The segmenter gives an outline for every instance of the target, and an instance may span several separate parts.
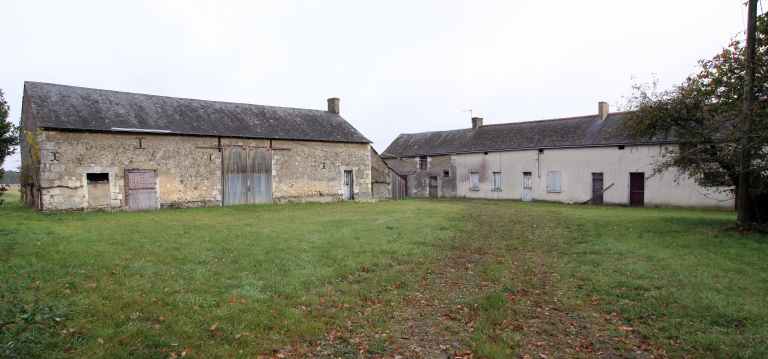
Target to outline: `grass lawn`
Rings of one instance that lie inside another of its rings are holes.
[[[729,229],[735,214],[725,212],[672,209],[641,209],[491,201],[442,201],[410,200],[394,202],[248,206],[135,213],[81,213],[39,214],[20,206],[12,193],[0,210],[0,357],[78,358],[83,357],[253,357],[257,355],[307,357],[433,356],[437,352],[480,357],[538,356],[571,357],[629,356],[768,357],[768,236],[738,234]]]

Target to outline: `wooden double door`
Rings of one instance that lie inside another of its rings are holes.
[[[261,203],[272,203],[272,152],[268,149],[243,146],[228,146],[223,149],[222,173],[223,179],[223,204],[228,205]]]

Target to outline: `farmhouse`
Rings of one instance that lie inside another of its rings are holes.
[[[294,201],[324,201],[370,199],[372,194],[370,141],[339,115],[339,98],[330,98],[326,111],[198,100],[103,90],[27,81],[24,86],[21,125],[23,130],[21,187],[23,199],[27,205],[42,210],[104,209],[137,210],[164,207],[187,207]]]
[[[667,138],[639,141],[628,136],[622,124],[629,119],[628,113],[610,113],[607,102],[599,102],[597,115],[528,122],[484,125],[481,117],[472,118],[472,127],[467,129],[409,134],[400,134],[382,154],[382,158],[398,173],[406,178],[408,196],[418,197],[456,197],[555,201],[569,203],[597,203],[666,206],[714,207],[734,208],[728,192],[701,188],[693,179],[682,176],[676,171],[654,174],[654,162],[675,143]]]

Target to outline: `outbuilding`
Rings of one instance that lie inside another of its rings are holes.
[[[485,125],[480,117],[472,118],[471,128],[404,134],[399,135],[382,154],[382,158],[407,182],[407,195],[415,197],[447,197],[551,201],[569,203],[619,204],[637,206],[673,206],[733,208],[732,194],[729,188],[705,188],[698,185],[696,179],[674,170],[656,172],[655,166],[667,151],[675,150],[678,146],[674,139],[666,137],[640,140],[631,137],[624,124],[631,119],[631,113],[623,112],[610,113],[608,103],[599,102],[597,114],[557,119]]]
[[[139,210],[166,207],[193,207],[293,201],[325,201],[371,199],[372,195],[370,141],[339,115],[339,98],[329,98],[327,111],[167,97],[27,81],[24,86],[21,125],[23,133],[21,144],[22,165],[21,186],[23,200],[27,205],[43,211],[100,209],[121,210]]]

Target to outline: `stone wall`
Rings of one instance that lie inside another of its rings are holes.
[[[419,157],[405,158],[392,158],[386,159],[386,162],[400,174],[406,176],[409,196],[418,197],[429,197],[429,177],[436,177],[438,186],[438,197],[456,197],[457,193],[457,189],[456,185],[457,181],[455,167],[452,162],[452,157],[448,155],[443,156],[431,156],[427,157],[427,170],[419,169]]]
[[[392,199],[392,184],[393,176],[396,176],[379,155],[379,154],[371,148],[372,186],[372,191],[374,199]]]
[[[44,210],[61,210],[90,209],[88,195],[88,174],[106,174],[108,181],[107,206],[98,206],[113,209],[125,209],[125,169],[148,169],[157,171],[158,194],[160,205],[166,207],[212,206],[221,204],[222,169],[222,154],[217,147],[220,141],[223,146],[234,145],[269,146],[269,140],[262,140],[150,134],[130,134],[53,131],[36,131],[37,147],[27,146],[32,154],[23,157],[23,168],[39,168],[39,180],[32,179],[39,195],[39,201],[27,201],[29,205]],[[356,199],[370,199],[370,163],[369,144],[357,144],[274,140],[272,146],[277,149],[273,153],[273,197],[275,202],[314,200],[341,200],[344,169],[354,171]],[[39,166],[34,160],[35,151],[39,156]]]
[[[297,201],[335,201],[343,199],[344,171],[349,170],[353,171],[354,198],[360,200],[368,200],[372,199],[371,190],[371,168],[370,145],[366,144],[274,140],[273,147],[277,149],[273,152],[273,199],[278,202]]]

